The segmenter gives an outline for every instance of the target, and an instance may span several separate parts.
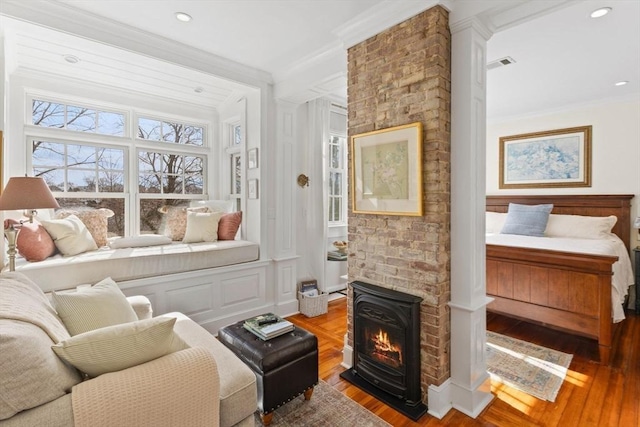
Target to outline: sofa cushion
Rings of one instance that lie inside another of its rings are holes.
[[[203,347],[209,350],[215,357],[220,377],[220,426],[232,426],[243,420],[257,410],[257,392],[256,377],[252,370],[239,359],[232,351],[227,348],[206,330],[182,313],[168,313],[161,316],[178,318],[174,330],[189,347]]]
[[[137,315],[116,283],[110,278],[106,278],[90,288],[72,292],[52,292],[52,299],[56,310],[71,336],[77,335],[92,330],[114,325],[138,320]]]
[[[184,342],[173,332],[173,327],[177,319],[160,317],[105,327],[76,335],[53,346],[54,352],[65,361],[91,377],[95,377],[105,373],[118,371],[141,364],[173,352],[188,348]]]
[[[2,377],[0,384],[0,420],[8,418],[21,411],[39,406],[45,403],[63,396],[70,391],[71,387],[81,382],[81,375],[71,366],[67,365],[51,350],[51,346],[55,343],[41,328],[29,323],[6,319],[0,319],[0,370]]]
[[[42,224],[46,230],[53,239],[56,246],[61,253],[66,256],[71,256],[97,249],[97,245],[84,223],[76,215],[70,215],[63,219],[43,220]]]
[[[53,344],[70,336],[44,294],[37,286],[23,275],[15,273],[0,273],[0,371],[2,375],[0,382],[0,420],[8,418],[20,411],[38,406],[64,395],[76,384],[82,380],[75,368],[63,363],[50,348]]]

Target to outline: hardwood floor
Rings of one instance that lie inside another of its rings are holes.
[[[504,385],[492,383],[493,402],[474,420],[456,410],[451,410],[441,421],[427,414],[416,423],[339,377],[344,368],[340,365],[342,358],[343,338],[346,332],[346,297],[329,303],[329,313],[309,319],[301,314],[289,317],[292,322],[317,335],[319,343],[319,376],[325,381],[341,392],[394,426],[567,426],[640,426],[640,316],[627,311],[627,318],[618,329],[611,367],[599,366],[597,346],[595,341],[562,333],[538,326],[492,314],[487,315],[487,329],[574,355],[568,374],[555,402],[542,401]]]

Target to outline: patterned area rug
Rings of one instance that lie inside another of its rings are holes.
[[[503,383],[540,399],[554,402],[566,375],[568,367],[572,359],[572,355],[550,349],[530,343],[487,331],[487,367],[492,379]]]
[[[385,421],[336,390],[321,379],[314,390],[310,401],[305,401],[302,395],[279,408],[275,411],[270,427],[287,427],[294,426],[298,427],[311,426],[341,427],[345,426],[372,427],[391,427]],[[263,426],[257,411],[255,415],[255,427]]]

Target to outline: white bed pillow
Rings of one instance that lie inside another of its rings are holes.
[[[486,211],[486,233],[491,234],[496,234],[500,233],[504,225],[507,215],[507,213],[494,212]]]
[[[572,215],[550,214],[544,235],[548,237],[567,237],[576,238],[597,239],[610,237],[612,228],[617,223],[617,216],[599,217]]]

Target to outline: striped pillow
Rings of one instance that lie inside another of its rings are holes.
[[[53,305],[69,333],[72,336],[100,328],[138,320],[135,312],[116,283],[110,277],[101,281],[90,288],[74,292],[52,292]]]
[[[167,317],[160,317],[107,327],[76,335],[52,346],[53,351],[63,360],[91,377],[95,377],[105,373],[118,371],[150,361],[168,354],[189,347],[172,331],[177,318]]]

